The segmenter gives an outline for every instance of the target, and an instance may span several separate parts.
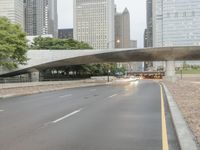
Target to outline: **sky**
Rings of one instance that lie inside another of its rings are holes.
[[[117,5],[117,10],[118,12],[122,12],[123,11],[125,7],[127,7],[130,13],[131,25],[131,39],[133,40],[137,40],[138,42],[138,47],[143,47],[143,40],[144,30],[146,27],[146,0],[115,0],[115,4]],[[58,0],[58,23],[59,29],[62,28],[73,28],[73,0]]]

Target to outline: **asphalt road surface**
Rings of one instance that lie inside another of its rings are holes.
[[[0,150],[165,150],[179,150],[179,147],[171,120],[168,108],[165,95],[163,90],[164,99],[165,103],[164,108],[165,113],[162,116],[162,94],[160,85],[157,82],[144,80],[145,81],[139,81],[123,82],[113,85],[98,86],[70,89],[27,96],[4,99],[0,99]]]

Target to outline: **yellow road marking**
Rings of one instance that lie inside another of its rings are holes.
[[[163,88],[160,84],[161,99],[161,111],[162,125],[162,150],[169,150],[168,139],[167,130],[166,123],[165,112],[164,99],[163,92]]]

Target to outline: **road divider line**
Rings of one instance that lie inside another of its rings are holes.
[[[118,95],[119,94],[114,94],[110,96],[107,98],[112,98]]]
[[[3,112],[5,110],[1,110],[0,108],[0,112]]]
[[[64,98],[72,96],[72,94],[70,94],[66,95],[60,96],[60,98]]]
[[[163,88],[161,84],[160,86],[161,100],[161,112],[162,126],[162,150],[169,150],[168,140],[167,129],[166,123],[165,110],[164,97],[163,92]]]
[[[54,121],[51,122],[53,123],[57,123],[61,121],[74,115],[82,111],[83,109],[82,108],[80,109],[75,111],[71,113],[60,118]]]

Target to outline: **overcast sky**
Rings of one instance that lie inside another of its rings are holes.
[[[115,0],[115,4],[117,4],[117,8],[118,12],[119,12],[123,11],[126,6],[128,8],[130,12],[131,26],[131,39],[136,40],[138,40],[138,47],[143,47],[143,38],[144,30],[146,26],[146,0]],[[59,28],[73,28],[73,0],[58,0],[58,20]]]

